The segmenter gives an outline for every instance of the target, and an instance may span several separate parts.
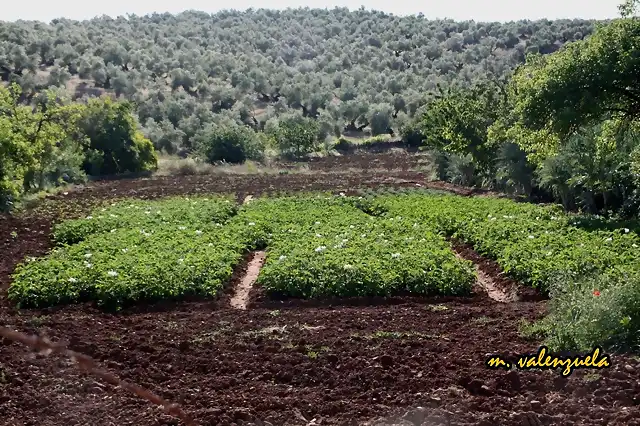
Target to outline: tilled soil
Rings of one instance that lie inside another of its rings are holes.
[[[103,367],[180,405],[201,425],[234,424],[259,420],[277,424],[358,424],[385,417],[379,424],[472,425],[640,425],[640,360],[613,354],[613,367],[599,371],[576,371],[570,378],[562,379],[559,371],[503,371],[486,369],[484,362],[490,353],[509,357],[536,351],[539,343],[523,340],[518,333],[518,322],[542,317],[546,302],[537,300],[500,304],[480,294],[464,299],[430,299],[410,298],[314,303],[266,301],[263,295],[255,295],[247,311],[230,308],[230,287],[220,300],[144,306],[116,314],[105,313],[87,305],[36,311],[15,311],[2,296],[0,307],[0,324],[22,332],[42,334],[68,343],[70,348],[96,358]],[[0,339],[0,425],[155,425],[180,423],[142,399],[87,376],[66,359],[32,354],[23,345]],[[94,183],[85,189],[58,195],[60,200],[72,199],[87,205],[98,199],[127,196],[154,197],[178,193],[235,192],[241,201],[245,195],[279,190],[312,189],[349,190],[361,185],[379,186],[402,178],[410,185],[423,181],[419,175],[385,176],[324,175],[315,180],[313,175],[257,176],[209,176]],[[26,256],[43,254],[49,247],[48,235],[53,217],[32,216],[20,219],[3,217],[0,221],[0,284],[6,287],[15,264]],[[487,262],[483,270],[500,282],[494,264]],[[238,283],[246,266],[247,258],[233,278]],[[16,238],[9,234],[18,229]]]
[[[420,406],[447,413],[450,422],[424,424],[490,424],[521,425],[527,413],[544,424],[640,425],[638,361],[613,356],[614,368],[587,374],[579,370],[567,379],[560,379],[558,371],[525,371],[505,372],[486,369],[484,362],[488,354],[499,353],[509,356],[537,350],[536,344],[520,339],[516,325],[521,319],[533,319],[543,314],[543,306],[534,302],[501,304],[487,299],[473,303],[450,303],[436,304],[409,302],[392,305],[235,310],[217,302],[186,302],[159,312],[107,314],[82,306],[47,312],[14,314],[3,313],[0,322],[15,329],[68,341],[71,348],[96,358],[106,368],[179,404],[201,424],[211,425],[258,419],[275,424],[304,424],[295,414],[296,408],[307,420],[322,418],[322,424],[355,424]],[[24,346],[4,341],[0,348],[1,365],[0,410],[5,425],[152,425],[177,423],[158,409],[131,394],[100,383],[83,374],[65,360],[28,355]]]

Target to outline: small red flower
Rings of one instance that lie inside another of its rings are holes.
[[[593,295],[597,297],[598,296],[600,296],[600,291],[596,289],[596,290],[593,291]]]

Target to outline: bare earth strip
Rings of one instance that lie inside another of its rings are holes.
[[[504,303],[519,302],[518,289],[516,286],[509,283],[498,283],[491,274],[487,273],[481,265],[477,263],[473,257],[469,256],[467,252],[460,247],[454,245],[453,250],[458,258],[468,260],[473,262],[477,277],[477,283],[487,294],[489,298],[498,302]]]
[[[266,256],[266,251],[256,251],[253,256],[247,267],[246,273],[238,285],[235,293],[230,302],[231,306],[238,309],[246,309],[251,289],[258,276]]]

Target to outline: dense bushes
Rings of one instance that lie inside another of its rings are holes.
[[[90,100],[88,104],[74,103],[54,91],[44,92],[34,100],[34,105],[21,105],[20,100],[22,92],[18,85],[0,88],[0,210],[8,208],[21,194],[44,189],[48,186],[85,181],[86,174],[95,175],[150,170],[156,167],[156,153],[151,143],[137,130],[130,104],[118,103],[106,98]]]
[[[137,172],[153,170],[157,167],[157,157],[152,142],[145,138],[137,128],[132,113],[132,106],[125,102],[120,103],[112,101],[109,97],[101,99],[90,99],[79,120],[79,129],[88,139],[87,151],[91,153],[86,159],[83,167],[87,173],[93,175],[108,175],[129,172]]]
[[[273,131],[273,136],[282,155],[289,158],[300,158],[313,151],[316,146],[319,129],[319,125],[315,120],[296,114],[291,114],[279,119],[277,125]]]
[[[262,158],[265,148],[262,140],[254,131],[247,127],[238,125],[233,122],[223,126],[215,125],[210,125],[198,133],[196,149],[198,153],[204,157],[208,162],[213,163],[224,161],[230,163],[242,163],[248,159],[254,160],[258,160]]]

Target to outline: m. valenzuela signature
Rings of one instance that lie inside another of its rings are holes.
[[[549,351],[546,346],[541,346],[536,354],[529,354],[519,355],[517,361],[513,364],[499,355],[493,355],[488,358],[485,363],[488,368],[495,369],[503,369],[510,370],[514,364],[519,370],[540,369],[556,369],[563,366],[562,376],[567,377],[571,375],[575,369],[585,368],[590,369],[596,369],[609,368],[611,364],[610,356],[603,353],[601,347],[595,347],[592,352],[583,356],[561,357],[551,354],[547,354]]]

